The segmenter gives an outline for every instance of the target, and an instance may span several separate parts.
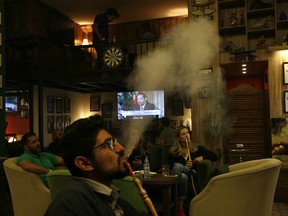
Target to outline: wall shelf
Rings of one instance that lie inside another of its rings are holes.
[[[219,0],[219,6],[221,6],[221,8],[228,7],[234,6],[233,7],[245,6],[245,1],[241,0]]]
[[[220,35],[234,34],[244,33],[245,35],[246,30],[246,26],[244,25],[236,25],[238,26],[224,27],[219,28],[219,31]]]
[[[272,7],[263,8],[251,6],[255,0],[245,0],[239,1],[225,0],[223,1],[218,1],[219,31],[222,40],[228,37],[236,46],[245,48],[245,50],[256,50],[257,48],[258,39],[263,36],[266,42],[266,46],[270,47],[276,44],[281,45],[281,43],[288,32],[288,18],[285,20],[279,20],[280,15],[283,10],[288,17],[288,0],[273,0],[268,2],[271,3]],[[237,19],[236,23],[242,25],[229,26],[230,23],[234,13]],[[224,50],[225,43],[221,48],[220,46],[220,52]]]
[[[277,51],[288,50],[288,45],[284,46],[274,46],[268,47],[268,51]]]
[[[247,11],[247,15],[248,17],[252,16],[267,15],[274,15],[275,8],[273,6],[272,8],[268,8],[255,10],[249,10]]]

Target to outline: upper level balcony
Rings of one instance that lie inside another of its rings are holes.
[[[74,46],[59,44],[41,37],[26,37],[11,40],[7,40],[7,73],[6,77],[7,83],[24,83],[35,84],[42,83],[44,86],[64,88],[81,92],[110,91],[126,89],[125,80],[133,70],[136,61],[144,55],[154,50],[159,44],[158,39],[143,40],[119,42],[104,44],[98,47],[104,52],[104,59],[97,58],[97,53],[94,45],[88,45]],[[101,66],[96,62],[102,61]]]

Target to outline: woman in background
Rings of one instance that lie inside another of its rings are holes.
[[[217,155],[213,152],[209,150],[204,147],[191,142],[189,130],[185,126],[181,126],[176,129],[175,138],[175,142],[169,151],[169,157],[168,161],[171,169],[171,174],[179,176],[178,185],[178,216],[185,216],[184,206],[184,202],[187,196],[188,190],[188,182],[191,178],[192,182],[191,175],[197,174],[199,170],[197,166],[200,161],[206,160],[215,161],[218,159]]]

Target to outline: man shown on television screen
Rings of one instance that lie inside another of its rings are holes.
[[[144,92],[140,92],[136,95],[136,99],[135,97],[137,103],[133,105],[133,110],[155,110],[156,108],[157,107],[153,104],[147,101],[147,97],[145,93]]]

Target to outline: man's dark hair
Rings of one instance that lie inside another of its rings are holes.
[[[83,176],[82,171],[75,165],[74,161],[77,156],[84,156],[89,158],[93,158],[93,149],[96,143],[96,138],[100,130],[104,129],[104,121],[101,115],[95,115],[87,118],[80,119],[76,121],[69,126],[65,128],[64,132],[63,137],[60,144],[63,158],[66,165],[69,170],[73,176]]]
[[[116,17],[117,18],[120,16],[117,10],[113,8],[108,8],[105,13],[107,15],[111,15]]]
[[[147,98],[146,94],[143,92],[139,92],[136,97],[137,99],[138,95],[143,95],[144,98]]]
[[[31,136],[35,136],[37,135],[33,132],[29,132],[25,134],[24,134],[21,139],[21,142],[22,146],[27,145],[28,144],[28,140]]]
[[[164,118],[160,118],[162,119],[160,120],[162,125],[165,127],[169,127],[170,125],[170,119],[167,117],[162,117]]]

